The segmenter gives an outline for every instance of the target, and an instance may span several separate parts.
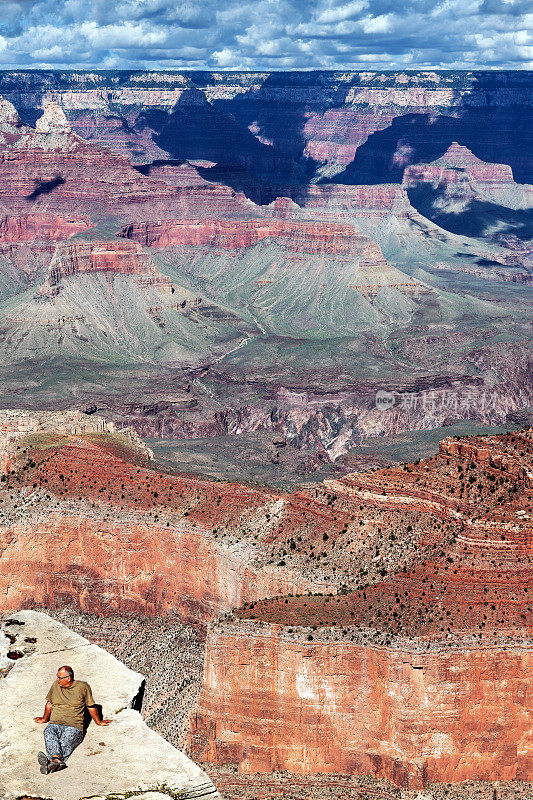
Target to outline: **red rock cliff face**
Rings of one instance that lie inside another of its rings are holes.
[[[66,216],[73,213],[92,219],[120,216],[122,220],[157,215],[160,219],[204,215],[252,216],[257,213],[254,204],[229,188],[202,179],[196,169],[190,165],[142,168],[134,169],[128,158],[99,145],[87,142],[72,131],[61,108],[55,103],[49,103],[34,129],[22,124],[14,107],[0,98],[0,165],[2,172],[0,200],[7,208],[26,214],[28,208],[51,214],[59,212]],[[150,207],[150,215],[144,210]]]
[[[201,220],[178,220],[164,223],[152,222],[132,224],[123,228],[122,235],[146,245],[159,247],[174,246],[202,246],[206,245],[230,250],[245,247],[251,247],[266,238],[278,238],[285,241],[288,251],[311,253],[361,253],[368,240],[353,226],[329,223],[299,222],[286,220],[242,221],[231,221],[203,219]]]
[[[161,165],[157,163],[141,169],[143,174],[151,180],[165,183],[175,188],[176,195],[174,207],[180,211],[180,216],[187,217],[193,216],[217,218],[222,217],[241,217],[260,216],[260,209],[247,199],[244,194],[233,190],[224,184],[208,181],[201,177],[195,166],[187,162],[179,165],[169,164]]]
[[[394,119],[416,114],[418,119],[434,120],[437,115],[463,117],[469,140],[493,143],[493,150],[497,155],[499,139],[497,125],[482,125],[487,120],[507,118],[520,125],[525,109],[531,107],[531,80],[529,74],[495,73],[493,78],[465,73],[446,76],[429,71],[408,75],[404,73],[349,72],[345,70],[283,75],[279,73],[237,73],[168,74],[154,73],[131,77],[125,86],[105,74],[61,73],[61,77],[19,72],[5,75],[0,82],[0,92],[11,100],[34,112],[49,98],[56,99],[64,109],[78,134],[107,143],[118,152],[140,154],[144,162],[166,156],[151,138],[152,130],[147,126],[146,109],[157,109],[164,121],[177,105],[182,108],[180,139],[182,147],[174,157],[186,158],[195,153],[200,157],[215,160],[217,142],[208,123],[205,132],[192,125],[188,131],[187,91],[192,84],[206,101],[207,109],[226,109],[239,122],[222,131],[219,151],[235,147],[230,134],[241,135],[245,127],[249,147],[265,141],[274,146],[266,148],[265,159],[277,160],[280,173],[296,149],[290,122],[294,109],[305,124],[297,128],[305,146],[303,156],[317,160],[324,176],[337,173],[352,161],[357,150],[372,134],[389,127]],[[268,135],[256,121],[268,119]],[[209,124],[218,122],[213,114],[205,114]],[[521,157],[529,163],[530,153],[524,152]],[[399,147],[398,160],[406,156]]]
[[[517,441],[517,447],[515,452],[502,452],[497,438],[479,437],[470,437],[464,441],[451,438],[446,438],[439,443],[439,453],[445,457],[451,457],[462,460],[469,460],[483,467],[488,467],[524,482],[526,487],[533,488],[533,473],[531,469],[531,463],[527,456],[530,445],[530,436],[517,433],[513,436]]]
[[[381,217],[393,211],[397,218],[404,218],[413,212],[405,191],[401,186],[390,184],[383,184],[372,186],[348,186],[340,184],[325,184],[306,187],[305,197],[301,201],[303,206],[308,210],[312,210],[314,214],[323,215],[329,213],[337,215],[355,215],[365,217]]]
[[[112,274],[131,275],[141,276],[147,285],[159,285],[162,289],[172,290],[172,282],[168,277],[163,275],[157,270],[138,244],[133,242],[112,241],[114,242],[78,242],[62,245],[58,247],[50,265],[49,276],[49,285],[55,285],[63,278],[70,275],[85,273],[107,272]]]
[[[132,167],[128,159],[101,147],[88,143],[72,132],[63,112],[56,103],[50,103],[34,129],[22,124],[14,108],[3,101],[0,105],[0,122],[4,122],[0,135],[0,164],[3,179],[0,188],[0,198],[9,208],[25,212],[29,204],[40,211],[71,213],[75,210],[89,217],[120,215],[127,218],[129,209],[149,205],[163,216],[179,217],[186,211],[190,214],[196,192],[194,187],[180,188],[161,181],[148,178]]]
[[[50,510],[44,518],[29,516],[26,521],[0,528],[0,546],[3,552],[0,564],[1,610],[15,610],[21,607],[37,606],[59,608],[71,604],[83,611],[102,614],[119,613],[163,614],[171,613],[192,621],[205,621],[231,610],[236,606],[268,596],[323,588],[290,570],[272,567],[257,570],[247,565],[246,560],[214,541],[209,531],[195,531],[192,526],[172,524],[171,528],[150,521],[114,520],[91,517],[90,512],[55,512]]]
[[[370,648],[341,642],[320,643],[298,642],[274,627],[258,630],[248,626],[212,627],[208,636],[203,687],[197,712],[192,715],[189,750],[194,757],[219,763],[236,762],[242,772],[286,770],[296,773],[333,772],[368,774],[390,779],[402,787],[420,788],[432,781],[456,782],[471,779],[504,780],[533,778],[532,706],[533,692],[529,676],[533,665],[533,651],[516,647],[487,649],[474,647],[462,652],[442,650],[426,654],[407,649]]]
[[[174,613],[188,619],[204,621],[244,603],[279,594],[326,590],[327,583],[307,579],[299,570],[269,564],[253,566],[254,555],[252,542],[237,546],[246,533],[261,532],[266,517],[280,501],[279,497],[238,485],[163,475],[127,459],[132,456],[124,445],[99,434],[77,436],[38,430],[37,439],[17,439],[20,448],[45,441],[47,449],[35,451],[30,462],[17,462],[15,448],[10,448],[11,460],[5,467],[14,471],[3,485],[19,493],[25,509],[22,518],[17,512],[18,502],[0,523],[0,608],[8,610],[27,605],[58,607],[70,604],[87,611],[105,613],[112,611],[153,614]],[[217,542],[216,532],[223,534]]]
[[[19,242],[30,242],[34,240],[55,241],[68,238],[89,228],[91,223],[83,219],[64,217],[59,215],[37,214],[31,214],[20,216],[6,216],[0,220],[0,242],[14,243]]]

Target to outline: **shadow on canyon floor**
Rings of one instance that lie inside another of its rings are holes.
[[[442,156],[454,141],[467,147],[480,159],[487,162],[508,164],[512,168],[515,181],[522,183],[533,182],[533,136],[530,123],[530,112],[519,104],[506,109],[470,107],[476,105],[475,91],[467,98],[463,98],[464,106],[454,116],[411,113],[395,118],[387,128],[375,132],[358,148],[353,161],[340,174],[327,181],[342,184],[361,184],[400,183],[406,165],[431,162]]]
[[[345,104],[350,90],[358,79],[310,95],[287,104],[286,93],[276,91],[293,84],[296,89],[307,89],[317,78],[315,73],[275,74],[267,76],[262,84],[227,100],[208,101],[204,92],[197,88],[185,91],[171,112],[148,111],[138,119],[154,129],[155,142],[177,159],[203,159],[216,162],[216,167],[202,171],[203,177],[223,183],[245,193],[253,202],[269,203],[277,196],[290,193],[290,187],[300,187],[297,202],[305,204],[305,186],[316,180],[321,163],[305,155],[306,139],[303,131],[310,114],[322,114]],[[458,103],[457,111],[445,114],[411,113],[396,117],[386,129],[373,132],[357,150],[354,160],[337,176],[326,181],[344,184],[400,183],[407,164],[432,161],[444,154],[453,141],[463,144],[484,161],[510,164],[517,182],[533,182],[533,142],[528,109],[518,102],[505,108],[492,106],[486,94],[498,87],[498,78],[480,74],[468,93],[457,88],[448,104]]]
[[[453,204],[446,196],[446,189],[442,187],[434,188],[431,183],[422,183],[418,187],[409,189],[407,193],[411,204],[424,216],[446,230],[457,235],[472,237],[480,237],[511,234],[522,240],[530,240],[533,236],[533,209],[512,209],[475,198],[466,198],[457,210],[452,210]]]

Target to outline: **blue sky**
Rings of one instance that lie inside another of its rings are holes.
[[[267,70],[319,68],[328,69],[491,68],[533,69],[533,5],[530,0],[373,0],[213,0],[114,0],[0,0],[0,68],[215,69]]]

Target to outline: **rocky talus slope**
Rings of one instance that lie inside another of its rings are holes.
[[[51,259],[44,282],[35,291],[6,302],[0,330],[3,360],[21,361],[35,355],[98,362],[168,363],[197,362],[214,347],[214,356],[236,346],[253,327],[236,315],[178,284],[157,269],[152,260],[136,242],[116,240],[76,241],[58,243]]]
[[[0,696],[3,712],[0,724],[0,795],[3,800],[19,800],[23,797],[51,800],[81,800],[90,796],[96,800],[112,797],[122,798],[134,795],[143,799],[175,796],[215,798],[219,796],[208,776],[188,758],[145,725],[139,713],[142,704],[144,677],[126,667],[104,650],[75,633],[43,613],[32,611],[21,611],[0,621]],[[108,727],[98,727],[92,722],[88,727],[83,741],[69,759],[67,769],[50,775],[41,775],[37,761],[37,752],[43,749],[43,726],[33,722],[33,718],[42,713],[45,697],[59,667],[66,663],[72,666],[78,679],[85,680],[91,685],[96,702],[101,704],[104,716],[112,720]]]
[[[287,770],[298,773],[344,772],[385,777],[400,786],[412,789],[472,780],[533,780],[532,700],[529,676],[532,667],[533,441],[531,429],[508,436],[442,441],[438,456],[404,468],[350,475],[340,481],[327,481],[318,495],[325,507],[346,513],[347,525],[333,540],[326,533],[303,558],[320,563],[324,571],[337,569],[340,552],[345,563],[350,552],[359,554],[338,595],[280,597],[244,606],[234,618],[211,625],[208,636],[203,686],[196,711],[191,715],[190,753],[218,764],[237,763],[241,772]],[[298,538],[283,543],[289,565],[302,557]],[[414,535],[417,543],[409,564],[407,553]],[[402,566],[395,547],[407,557]]]

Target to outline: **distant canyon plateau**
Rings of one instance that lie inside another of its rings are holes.
[[[0,72],[0,608],[5,620],[22,608],[42,608],[148,677],[143,712],[146,722],[200,764],[225,798],[373,800],[527,800],[533,793],[533,698],[531,694],[533,419],[532,312],[533,288],[533,72],[158,72],[38,71]]]

